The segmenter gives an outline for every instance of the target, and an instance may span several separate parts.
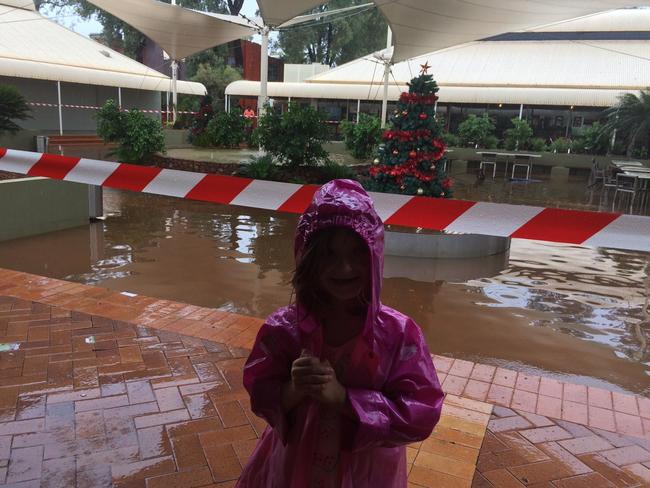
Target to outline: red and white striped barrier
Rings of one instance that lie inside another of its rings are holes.
[[[93,110],[98,110],[102,108],[98,106],[82,105],[65,104],[61,104],[62,109],[63,108],[88,109]],[[58,108],[60,105],[52,103],[36,102],[28,102],[28,105],[39,107],[47,107]],[[163,110],[159,110],[137,109],[141,112],[146,113],[168,113]],[[179,111],[176,113],[183,114],[196,114],[199,112],[189,111]]]
[[[388,224],[408,227],[529,239],[632,250],[650,251],[650,217],[526,206],[376,193],[371,194],[380,217]],[[256,180],[230,176],[207,174],[120,163],[31,152],[0,148],[0,170],[32,176],[39,176],[81,183],[203,201],[295,213],[302,213],[310,202],[318,186]]]

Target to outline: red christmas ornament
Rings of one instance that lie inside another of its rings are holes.
[[[417,152],[414,150],[413,150],[409,152],[409,157],[413,159],[417,157]]]
[[[406,116],[408,115],[408,111],[404,111],[406,110],[402,111],[402,116]]]
[[[426,113],[421,113],[420,112],[419,117],[421,120],[425,120],[428,117]]]

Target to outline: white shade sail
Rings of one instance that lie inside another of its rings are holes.
[[[630,27],[650,26],[650,8],[637,9],[620,9],[531,30],[533,40],[511,41],[478,41],[431,53],[395,64],[391,70],[390,83],[404,84],[420,71],[420,65],[428,63],[430,72],[442,87],[451,86],[540,88],[566,88],[620,90],[637,90],[650,86],[650,59],[647,54],[650,48],[650,39],[635,36]],[[309,83],[363,84],[380,84],[383,69],[373,56],[367,56],[307,79]],[[565,40],[554,39],[552,33],[563,32],[576,34]],[[602,34],[591,39],[581,37],[578,33],[587,32]],[[538,40],[545,37],[549,40]]]
[[[170,78],[103,45],[65,28],[29,9],[20,9],[0,3],[0,76],[49,80],[75,83],[158,91],[167,91],[170,87]],[[178,91],[185,94],[204,95],[207,91],[201,83],[178,81]]]
[[[262,16],[266,25],[273,26],[278,26],[285,22],[318,6],[328,2],[325,0],[258,0],[257,2]]]
[[[35,11],[36,9],[33,0],[1,0],[0,3],[2,5],[10,6],[10,7],[28,10]]]
[[[396,100],[400,92],[407,90],[406,83],[420,71],[420,65],[427,62],[440,87],[440,100],[445,103],[550,105],[607,107],[615,104],[622,93],[633,93],[650,86],[650,40],[645,32],[635,33],[650,24],[650,8],[614,10],[535,29],[526,34],[526,40],[477,41],[435,52],[392,66],[389,81],[389,99]],[[271,84],[269,90],[270,97],[314,98],[318,99],[381,100],[382,91],[383,65],[373,56],[366,56],[334,69],[317,74],[307,79],[305,83]],[[227,93],[231,95],[250,96],[259,93],[258,83],[237,81],[228,87]],[[563,40],[555,38],[557,32],[570,34]],[[582,36],[585,31],[591,35]]]
[[[172,59],[178,60],[221,44],[254,34],[254,30],[244,19],[234,16],[215,14],[209,14],[153,0],[89,0],[89,2],[127,23],[151,39],[165,50]]]
[[[430,52],[507,32],[519,31],[617,8],[650,5],[648,0],[568,0],[562,1],[514,0],[374,0],[387,20],[392,30],[395,49],[393,59],[394,63]]]

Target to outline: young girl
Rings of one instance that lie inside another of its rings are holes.
[[[383,261],[383,224],[374,209],[370,198],[358,183],[348,180],[334,180],[322,187],[299,221],[295,241],[296,270],[293,280],[297,303],[274,312],[262,327],[244,370],[244,384],[250,395],[253,411],[269,423],[236,486],[268,488],[407,487],[405,445],[427,438],[440,418],[443,396],[431,358],[419,327],[408,317],[380,303]]]

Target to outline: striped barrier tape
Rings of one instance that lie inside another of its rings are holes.
[[[98,106],[82,105],[65,104],[61,104],[61,108],[70,108],[83,109],[98,110],[102,108]],[[58,108],[60,105],[52,103],[36,102],[28,102],[28,106],[29,105],[37,107],[47,107]],[[162,110],[137,109],[141,112],[146,113],[167,113],[166,111]],[[189,111],[178,111],[177,114],[196,114],[199,112]]]
[[[441,199],[370,192],[378,213],[386,224],[462,233],[469,233],[632,250],[650,251],[650,217],[610,213],[584,211],[448,199]],[[183,171],[153,167],[0,148],[0,170],[31,176],[38,176],[112,188],[211,202],[301,214],[310,202],[318,186],[255,180],[238,177]]]

